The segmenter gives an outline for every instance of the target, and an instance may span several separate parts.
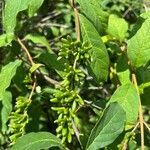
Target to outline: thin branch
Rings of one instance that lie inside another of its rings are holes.
[[[133,9],[130,7],[124,12],[123,17],[125,17],[129,12],[130,11]]]
[[[138,94],[139,104],[139,121],[140,125],[141,137],[141,150],[144,150],[144,119],[142,109],[142,104],[141,103],[139,91],[137,83],[137,81],[136,76],[133,72],[132,77],[133,82]]]
[[[38,27],[42,27],[47,26],[54,27],[65,28],[69,28],[69,26],[61,24],[55,23],[39,23],[35,26]]]
[[[143,4],[145,11],[146,12],[148,12],[148,6],[147,8],[146,4]]]
[[[20,45],[27,55],[29,60],[32,66],[34,64],[33,60],[28,50],[25,46],[20,39],[21,38],[17,38],[17,40]]]
[[[51,19],[60,15],[61,15],[61,12],[53,12],[49,14],[47,14],[49,15],[43,18],[42,19],[40,22],[45,22]]]
[[[149,131],[150,133],[150,128],[148,124],[145,122],[144,123],[144,124]]]
[[[34,61],[33,61],[32,57],[29,52],[25,45],[23,44],[19,37],[18,36],[17,40],[20,45],[27,55],[30,63],[32,64],[30,65],[34,65]],[[34,79],[31,92],[29,96],[29,100],[31,100],[32,97],[35,89],[36,87],[36,81],[37,83],[36,78],[36,73],[34,73]]]
[[[73,120],[72,121],[72,126],[74,130],[74,131],[79,143],[81,146],[82,148],[82,144],[80,140],[80,135],[81,135],[78,130]]]
[[[84,100],[84,102],[88,105],[93,107],[99,110],[102,110],[102,108],[94,104],[93,103],[92,101]]]
[[[46,81],[54,85],[59,86],[60,86],[60,83],[57,81],[49,77],[48,76],[41,73]]]
[[[31,92],[29,96],[29,100],[31,100],[32,97],[36,87],[36,74],[34,72],[34,82],[33,83]]]
[[[139,121],[135,126],[131,132],[133,133],[138,127],[139,125]]]
[[[38,68],[35,72],[37,73],[35,74],[42,75],[45,80],[49,83],[57,86],[60,86],[60,82],[57,81],[51,78],[45,74],[41,73],[41,72]],[[18,59],[23,60],[21,61],[25,62],[25,63],[28,67],[32,66],[27,62],[29,61],[27,61],[21,57],[22,56],[17,55]]]
[[[77,41],[80,41],[80,27],[79,14],[77,8],[75,7],[74,0],[70,0],[71,7],[73,8],[75,17],[75,25],[77,38]]]

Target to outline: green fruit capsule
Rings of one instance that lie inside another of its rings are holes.
[[[61,134],[57,134],[57,138],[60,138],[62,135]]]
[[[58,134],[63,128],[63,126],[58,126],[58,129],[57,127],[56,131]]]
[[[70,132],[69,131],[67,138],[68,142],[71,143],[72,141],[72,136]]]
[[[84,105],[84,102],[80,96],[77,97],[79,98],[75,100],[80,104],[78,105]]]
[[[57,98],[52,98],[54,99],[49,100],[54,103],[59,102]]]
[[[63,117],[62,119],[58,119],[53,122],[55,123],[61,123],[65,121]]]
[[[64,102],[67,102],[68,103],[73,101],[73,97],[72,96],[70,97],[66,98],[65,97]]]
[[[72,107],[72,111],[75,112],[77,107],[77,102],[75,101],[73,101]]]
[[[62,138],[62,143],[65,143],[66,139],[66,136]]]
[[[63,114],[61,113],[58,117],[58,119],[62,119],[63,118]]]
[[[51,109],[58,112],[59,114],[65,111],[65,107],[51,107]]]
[[[65,136],[66,136],[68,131],[67,128],[63,128],[62,131],[62,135]]]
[[[71,135],[74,135],[74,131],[73,128],[69,128],[69,133],[70,131]]]

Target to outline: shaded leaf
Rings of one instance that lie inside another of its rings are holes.
[[[40,44],[43,46],[45,46],[49,52],[52,52],[50,45],[46,38],[44,36],[36,35],[29,34],[24,38],[27,40],[31,40],[33,43]]]
[[[119,77],[120,83],[123,85],[131,82],[130,79],[130,71],[128,65],[128,60],[126,56],[127,55],[121,54],[123,55],[119,56],[116,68],[118,77]]]
[[[44,53],[43,53],[39,56],[38,60],[39,58],[40,62],[41,62],[47,66],[49,67],[47,68],[52,68],[61,76],[65,75],[64,74],[65,64],[64,66],[65,61],[61,59],[62,60],[57,60],[58,57],[57,56],[55,53],[51,54],[51,53],[46,52]]]
[[[91,70],[91,74],[92,74],[94,78],[97,82],[104,81],[107,79],[108,73],[109,61],[108,54],[106,48],[101,39],[98,33],[95,28],[89,20],[87,19],[82,15],[80,15],[81,31],[83,38],[83,40],[90,43],[92,47],[90,51],[91,59],[90,66]]]
[[[4,94],[2,102],[1,117],[0,116],[1,120],[0,122],[1,124],[1,130],[4,134],[5,131],[7,131],[7,125],[6,124],[9,118],[10,112],[11,114],[12,106],[11,102],[12,100],[12,96],[10,92],[6,91]]]
[[[9,86],[11,82],[11,81],[15,74],[17,69],[21,64],[21,61],[19,60],[15,60],[17,61],[11,62],[2,68],[2,69],[0,73],[0,100],[2,100],[5,93],[5,91]]]
[[[9,149],[12,150],[36,150],[47,149],[53,147],[58,147],[63,150],[64,150],[64,148],[62,144],[61,145],[61,140],[57,138],[57,137],[52,134],[48,132],[39,132],[35,133],[30,133],[23,136],[17,140],[15,145],[11,148]]]
[[[150,94],[150,67],[148,68],[139,68],[137,71],[137,75],[139,86],[139,87],[141,94],[141,101],[142,105],[148,105],[149,107],[150,103],[150,98],[149,100]]]

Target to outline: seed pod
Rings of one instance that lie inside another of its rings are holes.
[[[57,127],[56,131],[58,134],[63,128],[63,126],[58,126],[58,129]]]
[[[63,128],[62,131],[62,135],[65,136],[66,136],[68,131],[67,128]]]
[[[70,132],[69,131],[67,138],[68,142],[71,143],[72,141],[72,136]]]
[[[84,102],[80,96],[78,94],[78,98],[76,100],[79,104],[80,105],[84,105]]]
[[[54,103],[59,102],[57,98],[52,98],[54,99],[49,100]]]
[[[65,107],[51,107],[51,109],[58,112],[59,113],[61,113],[65,111]]]
[[[77,103],[74,99],[72,106],[72,111],[75,112],[77,107]]]
[[[62,139],[62,143],[64,143],[66,141],[66,137],[63,137]]]
[[[57,134],[57,138],[60,138],[62,135],[61,134]]]

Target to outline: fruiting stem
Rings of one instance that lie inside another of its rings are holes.
[[[80,28],[79,15],[78,11],[74,4],[74,0],[70,0],[71,5],[74,11],[75,19],[75,28],[77,37],[77,41],[80,41]]]
[[[132,75],[132,79],[138,94],[139,104],[139,121],[140,125],[141,137],[141,150],[144,150],[144,121],[143,117],[142,106],[140,98],[140,95],[137,83],[136,75],[133,73]]]
[[[17,38],[17,40],[21,47],[25,52],[26,53],[31,64],[32,66],[34,64],[33,60],[28,50],[25,46],[20,39],[21,38]]]

